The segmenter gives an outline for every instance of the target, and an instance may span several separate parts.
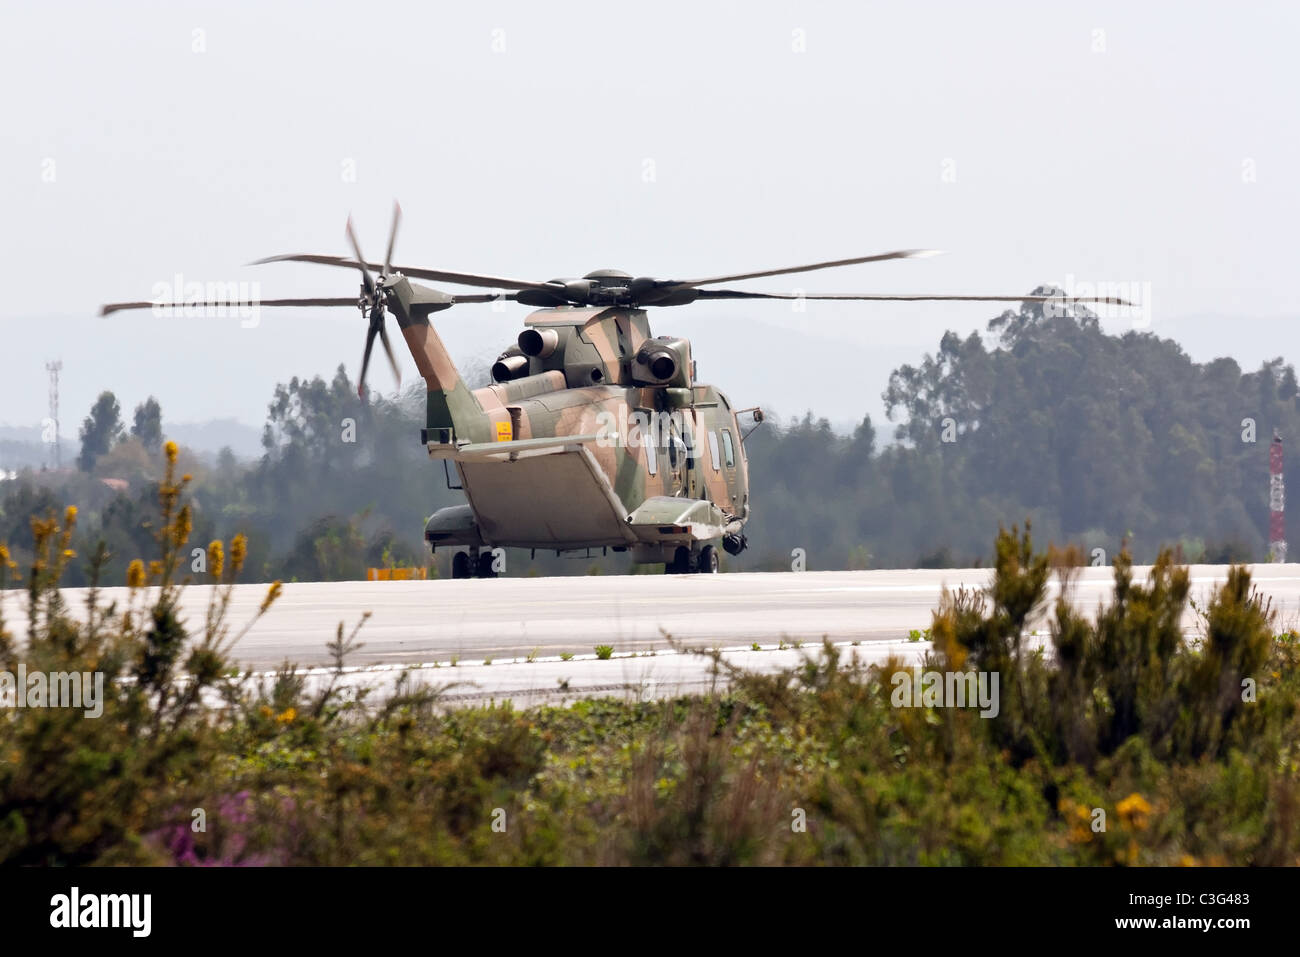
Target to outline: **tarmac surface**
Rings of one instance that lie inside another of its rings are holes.
[[[670,648],[665,635],[695,648],[748,648],[753,642],[776,649],[783,643],[906,642],[909,631],[927,629],[943,588],[985,587],[992,574],[987,568],[662,576],[658,575],[284,584],[281,599],[234,645],[233,659],[246,668],[270,670],[288,661],[307,668],[329,662],[326,643],[334,638],[340,622],[349,631],[369,612],[358,638],[362,645],[348,663],[364,667],[459,662],[519,663],[566,654],[590,657],[597,645],[611,645],[616,659]],[[1279,629],[1300,624],[1300,564],[1256,565],[1254,581],[1279,612]],[[1077,605],[1093,611],[1110,595],[1112,576],[1110,568],[1087,568],[1073,587]],[[252,618],[266,594],[267,585],[236,585],[228,613],[235,634]],[[212,588],[192,585],[183,592],[183,615],[193,627],[201,627]],[[1191,566],[1193,598],[1202,603],[1227,571],[1227,566]],[[8,628],[21,638],[25,629],[24,594],[11,590],[2,600]],[[85,602],[84,590],[68,589],[64,594],[75,613]],[[104,599],[125,603],[126,589],[104,589]],[[1197,615],[1190,607],[1183,626],[1190,635],[1197,631]],[[1134,580],[1145,581],[1147,568],[1136,568]]]

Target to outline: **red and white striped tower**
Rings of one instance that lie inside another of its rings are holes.
[[[1269,494],[1270,516],[1270,533],[1269,551],[1272,562],[1285,562],[1287,550],[1284,513],[1285,497],[1283,469],[1283,450],[1281,436],[1275,431],[1270,448],[1270,475]]]

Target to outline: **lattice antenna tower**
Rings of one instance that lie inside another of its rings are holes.
[[[1270,480],[1269,484],[1270,532],[1269,552],[1272,562],[1286,562],[1287,548],[1284,513],[1285,499],[1283,468],[1283,447],[1280,435],[1276,430],[1270,446]]]
[[[59,375],[62,368],[62,360],[55,360],[46,363],[45,367],[49,375],[49,418],[54,430],[54,444],[56,468],[61,468],[61,445],[59,425]]]

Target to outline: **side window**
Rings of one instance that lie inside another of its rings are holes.
[[[714,471],[718,471],[721,466],[721,461],[718,442],[717,433],[711,430],[708,434],[708,441],[711,463]]]
[[[722,439],[725,455],[725,463],[727,468],[734,468],[735,464],[734,448],[731,434],[729,430],[723,428],[722,433]]]
[[[654,442],[653,435],[648,431],[643,434],[643,440],[646,453],[648,471],[653,477],[657,472],[657,452]]]

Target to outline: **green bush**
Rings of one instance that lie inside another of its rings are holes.
[[[106,678],[103,716],[52,707],[0,711],[0,861],[9,864],[876,864],[1043,865],[1071,864],[1293,864],[1300,861],[1297,760],[1300,643],[1292,633],[1274,638],[1272,610],[1251,590],[1248,570],[1235,567],[1201,612],[1202,641],[1183,642],[1181,620],[1188,596],[1187,572],[1163,554],[1146,583],[1135,583],[1127,555],[1116,560],[1113,602],[1092,622],[1063,600],[1046,607],[1050,577],[1078,574],[1034,550],[1027,531],[999,534],[994,582],[987,592],[948,594],[933,618],[928,670],[998,672],[1000,706],[994,718],[967,707],[895,707],[891,695],[901,659],[873,666],[843,661],[833,644],[803,651],[801,664],[773,675],[740,672],[712,651],[724,691],[653,702],[590,698],[562,708],[456,707],[406,675],[383,702],[339,680],[361,625],[328,642],[334,672],[316,688],[289,665],[257,682],[230,666],[226,608],[246,547],[242,539],[209,545],[209,579],[218,584],[204,622],[179,621],[180,563],[192,529],[173,457],[161,487],[156,559],[130,564],[130,601],[115,608],[92,596],[88,615],[72,617],[59,590],[76,510],[35,522],[33,558],[25,577],[30,643],[20,647],[0,626],[0,649],[5,669],[100,671]],[[1043,612],[1049,617],[1048,654],[1025,637]],[[0,576],[18,569],[0,550]]]

